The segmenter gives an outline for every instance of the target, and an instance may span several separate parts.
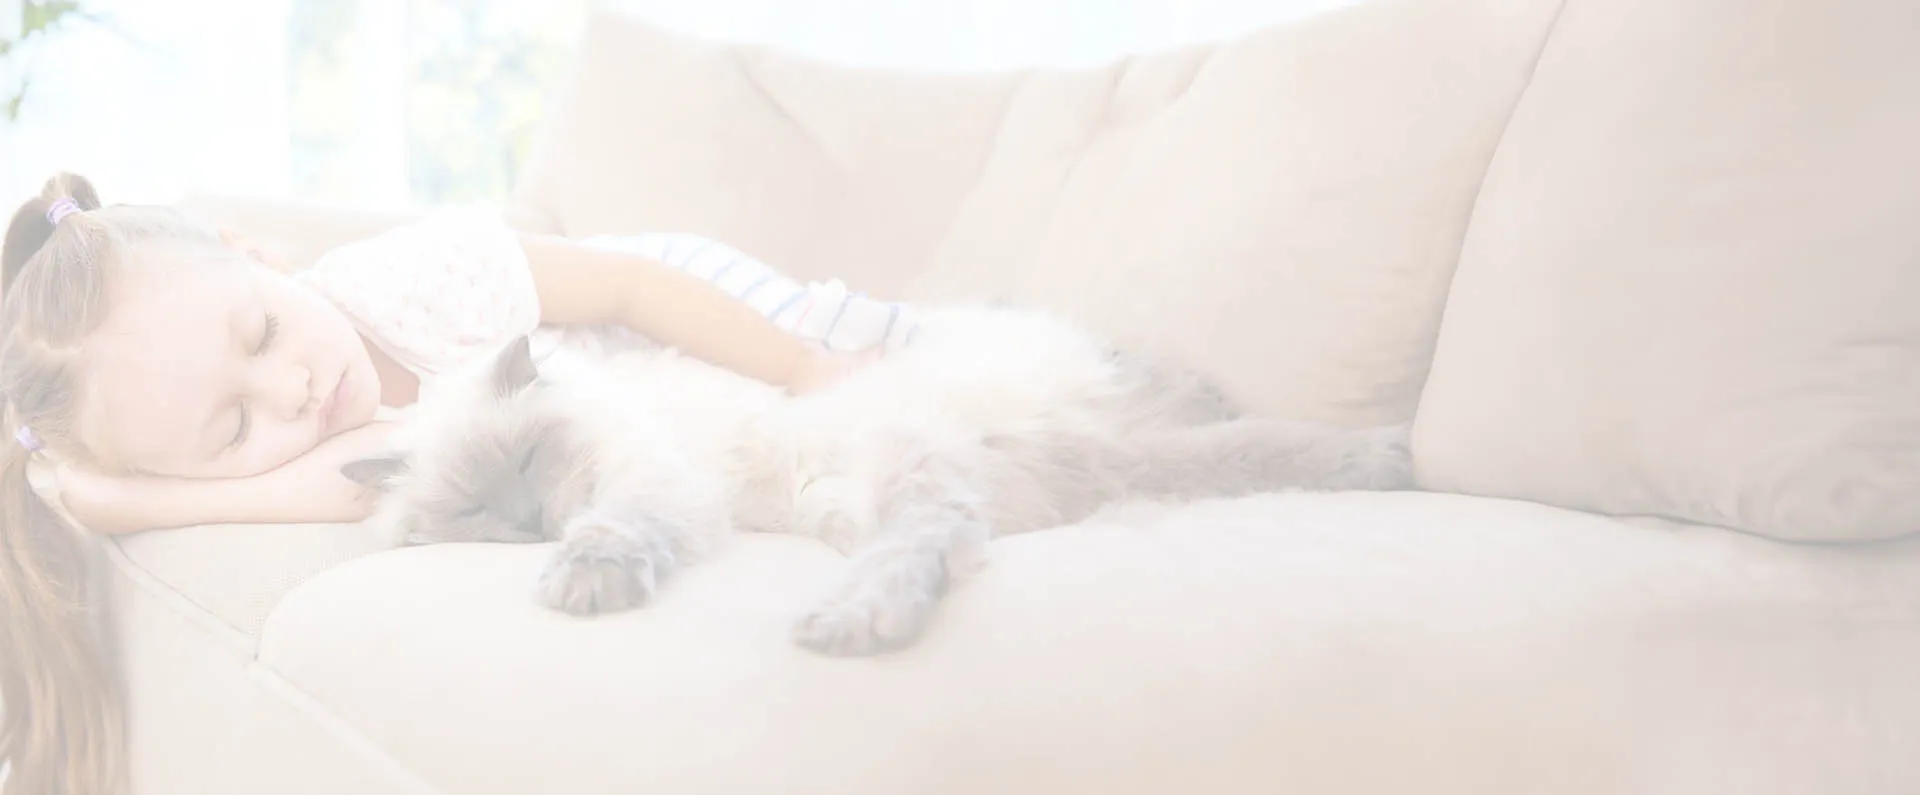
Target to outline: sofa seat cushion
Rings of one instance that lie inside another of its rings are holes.
[[[276,525],[240,524],[209,525],[134,534],[104,540],[119,547],[118,565],[135,567],[237,633],[244,643],[251,644],[279,600],[310,577],[329,568],[364,555],[389,549],[393,545],[367,523],[317,523]]]
[[[1411,493],[1277,495],[1180,507],[1142,505],[1118,509],[1079,526],[1000,540],[981,575],[956,590],[921,645],[865,660],[815,657],[788,644],[788,624],[845,565],[837,554],[802,538],[751,535],[673,581],[650,608],[583,620],[536,608],[530,592],[548,546],[456,545],[406,548],[364,556],[319,574],[287,595],[265,624],[258,660],[310,700],[443,790],[467,795],[630,792],[947,793],[1517,793],[1920,791],[1920,679],[1908,667],[1920,649],[1920,543],[1848,550],[1803,548],[1701,527],[1630,524],[1527,503]]]

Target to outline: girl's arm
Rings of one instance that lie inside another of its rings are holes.
[[[708,362],[797,393],[810,391],[835,381],[878,353],[862,355],[837,354],[820,349],[781,329],[750,306],[704,280],[646,257],[585,246],[560,236],[525,233],[518,235],[533,276],[544,325],[618,324]],[[227,229],[224,240],[283,273],[295,270],[286,260]]]
[[[539,295],[543,324],[618,324],[711,363],[796,392],[805,392],[830,382],[856,366],[860,358],[821,351],[780,328],[751,307],[704,280],[645,257],[584,246],[557,236],[526,234],[521,237]]]
[[[64,467],[58,473],[61,503],[77,522],[96,533],[117,534],[209,524],[355,522],[372,515],[374,494],[340,474],[340,468],[348,462],[385,452],[389,425],[381,423],[342,433],[279,468],[257,476],[234,479],[197,479],[110,476]]]

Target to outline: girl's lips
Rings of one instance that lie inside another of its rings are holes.
[[[352,395],[348,373],[343,373],[337,382],[335,388],[321,408],[322,438],[329,438],[338,431],[341,418]]]

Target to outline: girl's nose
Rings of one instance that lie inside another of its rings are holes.
[[[294,364],[263,362],[254,372],[249,391],[261,410],[271,412],[272,416],[288,421],[297,420],[312,407],[312,374],[308,368]]]

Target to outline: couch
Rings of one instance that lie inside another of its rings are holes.
[[[1895,795],[1920,792],[1920,285],[1920,5],[1907,0],[1377,0],[1229,40],[1129,57],[1098,68],[955,75],[866,69],[676,35],[602,11],[508,210],[520,228],[576,236],[668,228],[717,236],[804,277],[838,277],[874,295],[921,301],[1001,300],[1046,307],[1119,339],[1194,362],[1252,411],[1358,426],[1413,421],[1418,491],[1278,495],[1187,505],[1130,505],[1082,524],[1003,540],[914,649],[868,660],[817,658],[788,643],[787,624],[844,562],[835,552],[795,537],[748,537],[635,612],[585,621],[536,608],[529,591],[547,548],[464,544],[390,550],[360,526],[198,527],[107,539],[118,640],[127,660],[133,795],[748,793],[831,795],[1322,793],[1333,795]],[[401,219],[372,212],[206,196],[192,204],[300,260]]]

